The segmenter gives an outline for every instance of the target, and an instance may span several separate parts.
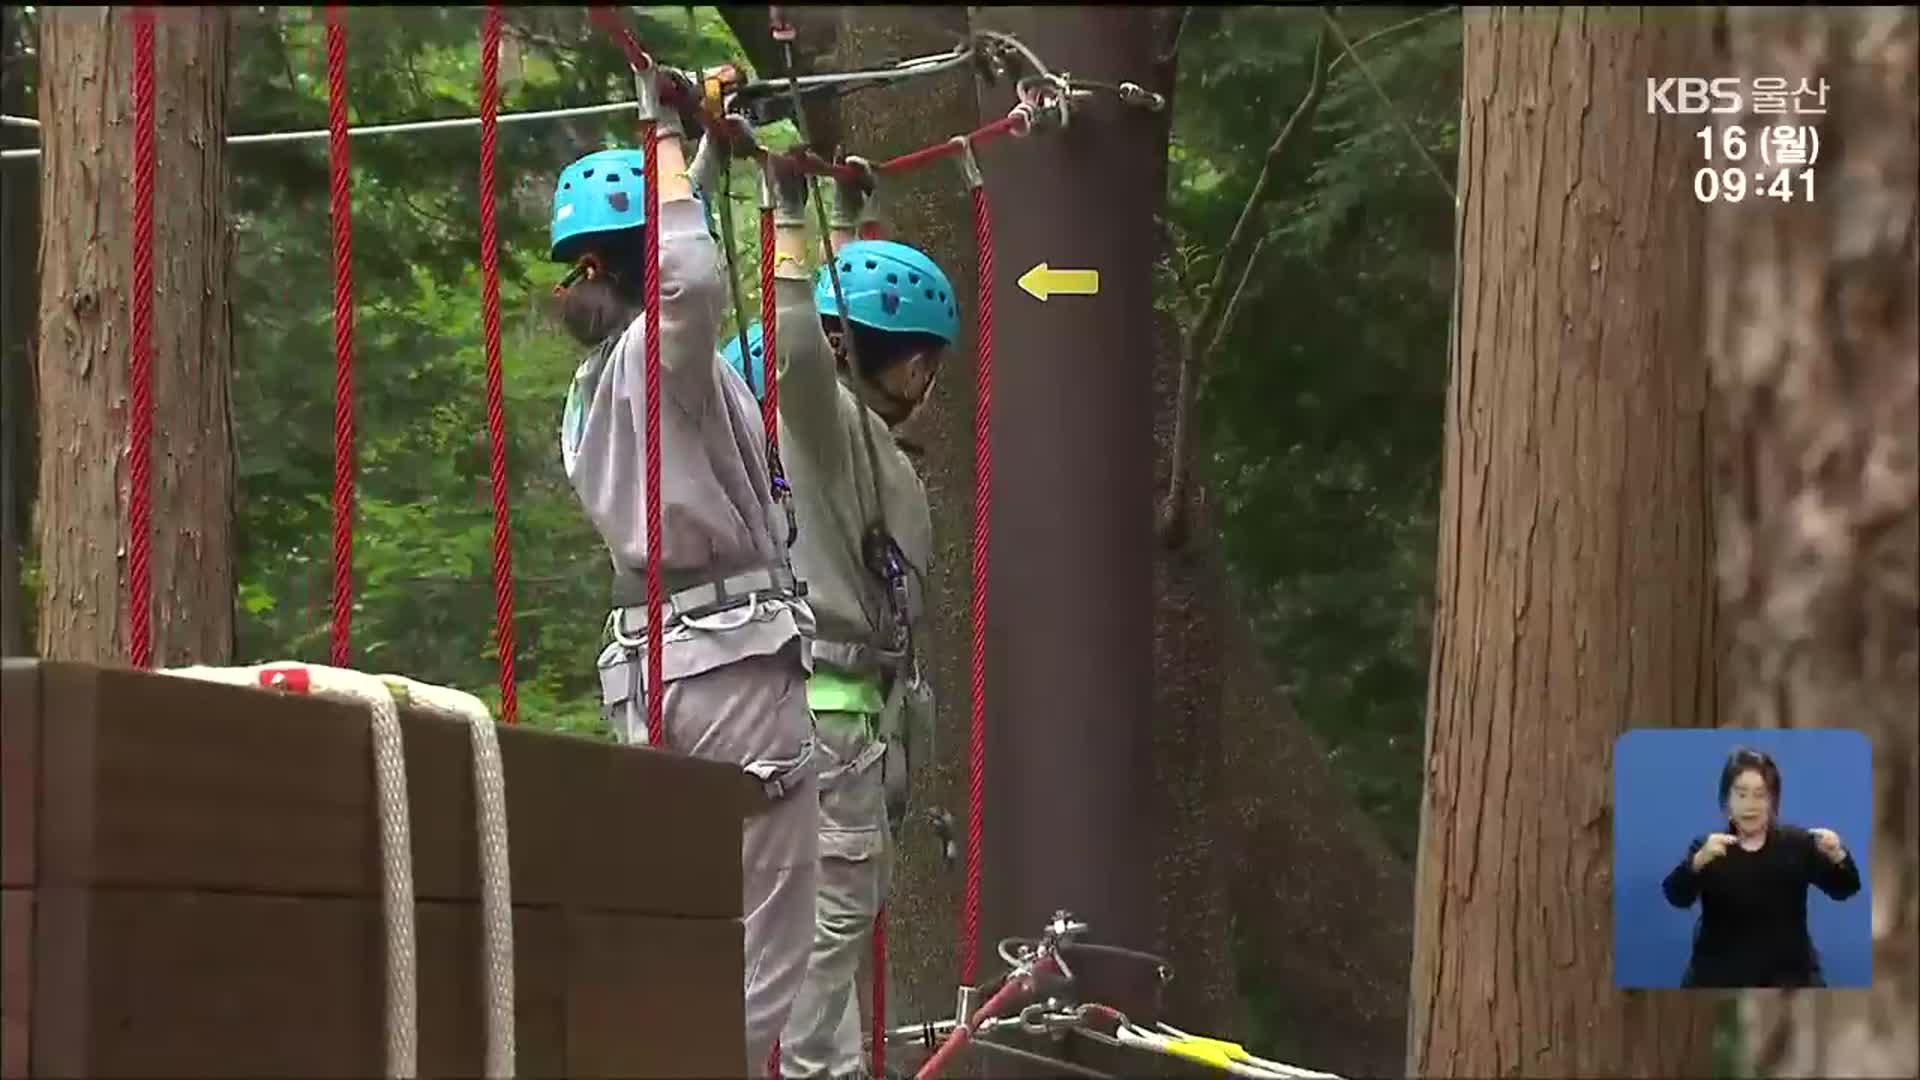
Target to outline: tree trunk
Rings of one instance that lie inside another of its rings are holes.
[[[121,663],[129,654],[126,585],[133,129],[131,8],[42,8],[40,114],[43,150],[38,375],[40,394],[39,547],[43,577],[38,644],[43,657]],[[230,435],[225,132],[229,14],[225,8],[166,9],[156,17],[156,192],[154,202],[154,435],[151,455],[153,638],[156,663],[222,662],[231,657],[233,630],[232,460]]]
[[[1258,1048],[1351,1074],[1383,1075],[1402,1061],[1411,879],[1343,788],[1262,662],[1207,527],[1204,490],[1195,488],[1195,539],[1182,551],[1155,557],[1154,785],[1145,794],[1149,829],[1136,849],[1153,862],[1158,943],[1177,969],[1168,1011],[1182,1027],[1250,1038],[1236,983],[1245,974],[1279,988],[1281,1024]],[[931,495],[937,542],[931,592],[930,674],[941,691],[939,752],[916,782],[916,802],[950,808],[964,825],[973,384],[967,366],[955,365],[906,435],[925,450],[920,463]],[[961,874],[945,865],[925,826],[912,822],[905,831],[890,902],[891,1021],[946,1017],[953,1010]],[[984,116],[967,81],[951,75],[917,84],[909,91],[872,91],[845,98],[837,118],[853,150],[876,160],[971,130]],[[957,167],[945,164],[887,181],[880,196],[895,236],[923,248],[947,270],[970,312],[978,285],[969,214]],[[961,8],[848,8],[837,26],[801,28],[822,69],[855,67],[943,49],[969,30]],[[1170,456],[1178,348],[1169,325],[1155,357],[1155,477],[1164,485]],[[782,71],[753,9],[722,9],[760,72]],[[990,145],[980,156],[991,190],[999,157],[1024,150],[1011,139]],[[1173,66],[1140,76],[1170,95]],[[970,313],[956,356],[972,356]],[[1165,158],[1146,163],[1164,189]],[[984,112],[999,114],[1006,104],[996,96]],[[990,816],[988,829],[1016,825]],[[1002,354],[1002,369],[1022,359]]]
[[[34,426],[32,369],[35,333],[38,161],[15,161],[0,165],[0,284],[0,656],[26,654],[31,625],[22,578],[33,499]],[[33,115],[31,39],[22,8],[7,7],[0,17],[0,47],[5,49],[4,69],[0,71],[0,110],[11,115]],[[37,145],[37,131],[12,138],[19,129],[8,128],[8,147]]]
[[[1920,28],[1913,8],[1729,12],[1729,62],[1714,66],[1721,76],[1785,76],[1789,87],[1828,85],[1827,115],[1737,115],[1720,118],[1758,140],[1771,125],[1813,126],[1820,145],[1812,201],[1794,181],[1794,201],[1754,197],[1712,209],[1709,313],[1715,396],[1720,584],[1731,724],[1740,727],[1843,727],[1866,731],[1874,744],[1875,834],[1849,840],[1867,855],[1873,914],[1873,987],[1825,994],[1747,993],[1742,1003],[1745,1055],[1758,1076],[1912,1076],[1920,1072],[1916,932],[1920,927],[1920,760],[1916,759],[1920,694],[1920,583],[1915,572],[1920,539],[1920,249],[1916,245],[1916,200],[1920,200],[1920,80],[1915,77]]]
[[[993,559],[987,632],[988,724],[982,959],[991,964],[992,942],[1003,936],[1034,934],[1059,909],[1086,920],[1091,941],[1158,950],[1154,868],[1135,853],[1152,825],[1144,798],[1151,789],[1154,499],[1151,440],[1155,218],[1163,209],[1166,124],[1110,98],[1088,98],[1076,111],[1070,131],[1036,138],[994,159],[989,195],[994,227],[995,349],[1010,361],[995,370],[990,432],[995,460],[1011,465],[992,474]],[[1013,34],[1058,69],[1107,84],[1140,79],[1151,70],[1157,35],[1152,8],[1091,6],[997,8],[987,28]],[[1014,284],[1029,268],[1042,264],[1099,271],[1097,294],[1037,300]],[[983,95],[988,115],[1016,105],[1011,87]],[[1082,991],[1110,1001],[1091,980]]]
[[[1611,988],[1611,746],[1630,725],[1713,726],[1714,698],[1705,450],[1707,369],[1699,350],[1704,213],[1691,195],[1695,125],[1644,113],[1645,77],[1703,70],[1704,34],[1696,19],[1562,8],[1554,13],[1474,9],[1465,23],[1459,280],[1446,430],[1425,791],[1417,872],[1409,1072],[1415,1075],[1704,1076],[1708,1066],[1711,1006],[1695,997],[1628,995]]]

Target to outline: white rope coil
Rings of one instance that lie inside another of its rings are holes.
[[[164,670],[162,674],[230,685],[281,690],[363,705],[371,716],[382,876],[381,891],[385,952],[386,1007],[384,1021],[387,1078],[410,1080],[417,1075],[417,956],[410,825],[403,738],[398,717],[403,703],[434,715],[467,722],[472,736],[487,1004],[485,1074],[491,1080],[513,1077],[515,1066],[514,977],[510,863],[503,771],[495,729],[483,703],[466,693],[390,675],[376,676],[344,669],[290,662],[231,668],[196,666]]]
[[[494,723],[485,705],[477,697],[455,689],[420,683],[397,675],[382,675],[396,701],[436,716],[467,723],[471,735],[482,912],[486,1009],[486,1044],[484,1074],[489,1080],[507,1080],[515,1075],[516,1050],[514,936],[511,891],[509,833],[503,768]]]

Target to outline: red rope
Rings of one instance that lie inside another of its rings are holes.
[[[898,156],[875,165],[873,170],[882,174],[896,174],[909,171],[958,153],[958,144],[951,138]],[[843,180],[858,180],[862,174],[856,167],[842,163],[828,162],[806,147],[787,152],[781,156],[807,174]],[[975,145],[1007,134],[1023,134],[1030,130],[1030,123],[1025,112],[1016,111],[966,134],[969,145]]]
[[[770,208],[762,208],[759,213],[760,269],[760,319],[762,331],[762,384],[764,388],[763,421],[769,445],[778,450],[778,393],[776,363],[776,311],[774,273],[776,264],[774,211]]]
[[[915,1074],[915,1080],[933,1080],[987,1021],[1008,1014],[1016,998],[1032,990],[1037,976],[1057,970],[1057,961],[1051,954],[1037,961],[1029,973],[1009,978],[985,1003],[951,1032],[936,1051]]]
[[[994,253],[990,210],[984,186],[975,180],[970,187],[978,265],[978,309],[976,339],[976,395],[974,411],[975,484],[973,514],[971,581],[970,724],[968,771],[969,810],[960,968],[962,985],[975,985],[979,933],[985,760],[985,668],[992,463],[990,433],[992,394]]]
[[[354,452],[355,421],[352,372],[354,313],[352,301],[351,218],[344,9],[337,4],[326,8],[326,33],[329,109],[329,157],[335,288],[334,336],[335,352],[335,380],[333,530],[332,542],[333,578],[329,664],[338,667],[347,667],[352,598],[352,517],[355,497]]]
[[[893,158],[876,166],[876,171],[886,174],[908,171],[958,152],[958,144],[950,139]],[[970,146],[975,144],[1024,129],[1028,123],[1025,114],[1015,112],[977,129],[966,137]]]
[[[665,748],[662,703],[663,690],[662,533],[660,508],[661,490],[661,358],[659,334],[660,290],[658,129],[652,120],[643,124],[644,168],[644,213],[643,246],[645,322],[645,416],[644,449],[645,456],[647,636],[645,702],[649,746]]]
[[[493,572],[496,612],[495,635],[498,652],[502,721],[510,725],[517,723],[517,683],[515,673],[514,590],[507,478],[495,188],[497,114],[499,105],[498,67],[503,17],[497,2],[488,4],[483,27],[479,199],[484,333],[486,368],[486,417],[490,440],[490,473],[493,519]]]
[[[885,1077],[886,1043],[887,970],[886,909],[884,901],[874,919],[871,987],[872,1009],[872,1026],[870,1038],[871,1076]]]
[[[154,661],[150,564],[151,520],[150,463],[154,405],[152,378],[153,276],[152,261],[155,176],[155,27],[153,10],[144,7],[133,12],[135,126],[134,133],[132,295],[130,339],[130,377],[128,609],[131,663],[138,668],[152,668]]]
[[[636,71],[647,71],[653,64],[635,35],[621,21],[611,6],[596,4],[588,7],[588,13],[591,20],[612,36],[622,49],[631,67]]]
[[[646,227],[642,230],[644,271],[645,417],[644,433],[647,565],[646,569],[647,637],[645,684],[646,725],[649,745],[661,749],[665,744],[662,706],[663,660],[660,643],[663,635],[660,498],[660,412],[661,400],[659,323],[658,162],[657,129],[653,120],[641,122],[641,139],[644,151],[643,205]],[[617,40],[635,72],[643,72],[654,66],[637,39],[608,6],[592,5],[588,10],[589,18]]]

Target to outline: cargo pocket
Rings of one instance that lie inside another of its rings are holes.
[[[884,746],[864,731],[848,733],[841,724],[821,725],[820,749],[823,755],[823,781],[820,788],[820,849],[822,857],[856,862],[872,858],[883,852],[885,814],[882,775]]]
[[[602,719],[618,742],[629,745],[645,745],[646,733],[641,711],[643,689],[640,653],[636,650],[631,651],[616,642],[607,645],[596,660],[601,689]]]

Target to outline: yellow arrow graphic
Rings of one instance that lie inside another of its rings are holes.
[[[1020,287],[1035,298],[1044,302],[1052,295],[1096,295],[1099,290],[1099,271],[1092,269],[1054,269],[1042,261],[1022,275],[1017,282]]]

